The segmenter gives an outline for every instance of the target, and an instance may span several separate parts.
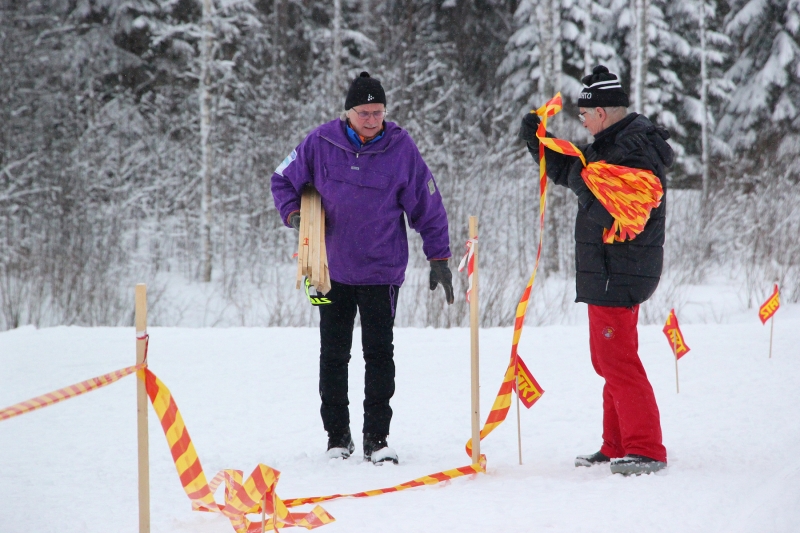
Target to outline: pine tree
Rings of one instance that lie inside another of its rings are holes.
[[[536,108],[560,91],[565,105],[564,111],[548,125],[556,129],[560,137],[583,141],[588,136],[574,117],[577,112],[575,103],[582,87],[581,78],[592,69],[594,61],[614,65],[614,51],[603,42],[604,34],[601,22],[611,18],[612,12],[599,2],[592,0],[552,0],[537,3],[531,0],[522,0],[515,14],[516,30],[509,40],[506,48],[507,54],[497,71],[505,79],[502,90],[506,100],[518,103],[515,116],[520,117],[524,111]],[[549,193],[543,268],[544,273],[567,272],[570,267],[570,254],[565,252],[571,245],[571,228],[574,206],[567,191],[559,187],[551,187]]]
[[[529,0],[522,0],[514,15],[516,30],[510,37],[506,46],[506,57],[499,66],[498,74],[504,78],[503,91],[504,96],[522,104],[522,108],[529,109],[540,105],[557,91],[561,91],[565,102],[574,104],[581,89],[581,78],[589,72],[595,64],[603,63],[612,68],[619,66],[619,59],[614,49],[608,43],[607,27],[613,24],[614,11],[598,0],[550,0],[546,5]]]
[[[677,117],[687,132],[680,139],[686,150],[679,160],[683,171],[690,179],[699,175],[705,212],[711,184],[712,161],[719,161],[719,157],[730,155],[730,150],[724,141],[715,135],[716,117],[721,106],[725,101],[731,88],[731,83],[724,79],[724,70],[730,47],[730,39],[720,32],[721,18],[717,13],[717,0],[683,0],[672,5],[668,13],[671,27],[679,37],[676,48],[678,57],[678,74],[684,82],[685,92],[677,96],[682,104]]]
[[[731,170],[737,177],[751,180],[763,173],[775,174],[785,172],[796,177],[800,174],[800,86],[800,0],[731,0],[731,9],[725,20],[725,32],[734,40],[735,60],[725,75],[734,86],[717,128],[717,134],[728,141],[737,157]]]

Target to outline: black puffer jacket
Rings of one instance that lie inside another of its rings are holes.
[[[665,236],[666,198],[666,169],[673,164],[673,151],[666,141],[669,135],[665,129],[655,126],[645,116],[632,113],[620,121],[597,134],[592,144],[580,147],[588,162],[604,160],[608,163],[653,171],[660,180],[665,192],[659,207],[652,210],[644,230],[631,241],[604,244],[602,238],[604,229],[612,226],[613,218],[598,200],[594,199],[579,207],[575,228],[576,250],[576,277],[577,301],[601,306],[628,307],[644,302],[653,294],[659,282],[663,263],[663,247]],[[547,175],[557,184],[567,186],[569,173],[579,171],[582,166],[577,158],[546,150]],[[538,162],[538,148],[529,143],[529,149]]]

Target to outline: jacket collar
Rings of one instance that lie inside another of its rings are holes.
[[[345,127],[348,140],[358,149],[362,149],[366,146],[374,143],[380,140],[385,135],[385,121],[382,125],[380,132],[373,138],[365,141],[352,127],[349,122],[345,121]]]
[[[373,142],[363,146],[358,150],[349,139],[346,130],[347,126],[346,122],[338,118],[319,127],[317,131],[319,136],[323,139],[337,147],[345,151],[359,155],[363,155],[375,153],[382,153],[386,151],[401,138],[408,133],[393,122],[384,122],[384,134]]]

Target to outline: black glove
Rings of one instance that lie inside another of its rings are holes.
[[[584,168],[579,160],[576,160],[572,165],[568,173],[568,186],[576,195],[581,206],[588,209],[595,197],[582,178],[581,173]]]
[[[454,296],[452,282],[452,274],[448,266],[448,259],[443,259],[441,260],[431,260],[430,263],[431,268],[430,275],[430,290],[435,290],[438,284],[441,283],[446,295],[446,300],[448,304],[452,304],[454,301]]]
[[[536,137],[536,132],[541,121],[539,117],[536,113],[528,113],[522,118],[518,136],[520,139],[529,143],[535,143],[538,150],[538,141]]]
[[[296,211],[292,213],[288,216],[288,221],[291,227],[299,231],[300,225],[300,212]]]

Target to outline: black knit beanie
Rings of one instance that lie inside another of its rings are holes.
[[[591,75],[585,76],[582,80],[584,87],[578,99],[578,106],[586,108],[607,107],[629,107],[629,98],[622,88],[617,75],[609,72],[608,68],[602,65],[594,67]]]
[[[379,80],[371,77],[368,72],[364,71],[357,77],[352,82],[349,88],[345,103],[344,109],[348,110],[355,106],[374,103],[380,103],[386,105],[386,98],[384,90]]]

